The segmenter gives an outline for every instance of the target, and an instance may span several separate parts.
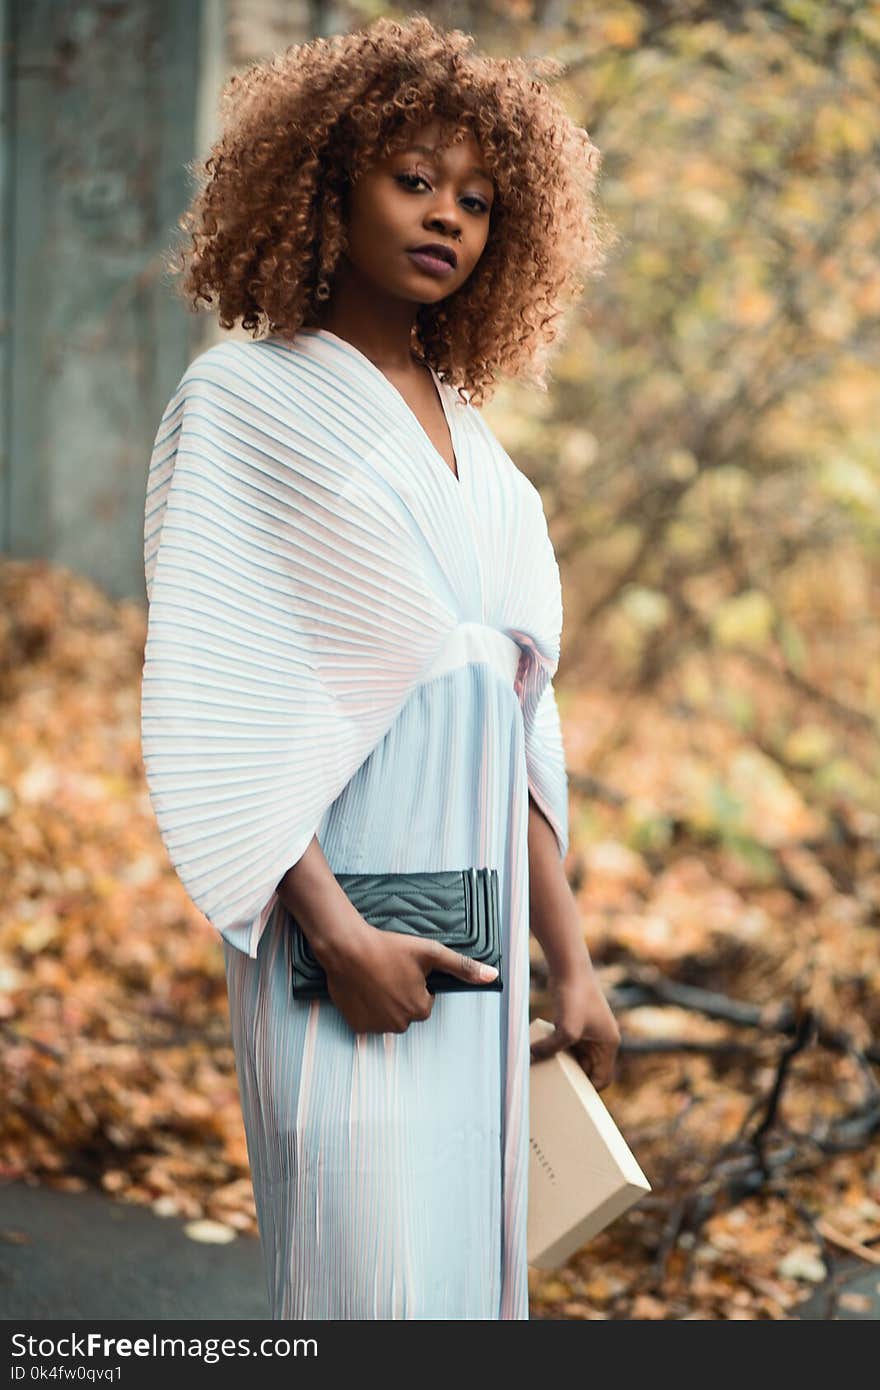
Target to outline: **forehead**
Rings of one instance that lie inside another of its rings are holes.
[[[491,180],[491,175],[483,160],[480,144],[470,131],[457,131],[451,126],[443,126],[438,120],[409,130],[395,141],[397,151],[412,151],[432,158],[451,167],[466,166],[468,172],[477,172]]]
[[[460,143],[467,144],[478,147],[478,143],[470,130],[463,126],[458,128],[451,122],[444,123],[437,119],[422,125],[411,127],[406,133],[408,139],[434,147],[448,148],[452,146],[453,137],[457,136]]]

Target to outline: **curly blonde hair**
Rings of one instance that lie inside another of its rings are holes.
[[[384,17],[351,32],[295,45],[229,79],[221,95],[222,133],[204,162],[187,165],[203,185],[178,223],[191,240],[170,262],[182,296],[194,311],[203,303],[218,310],[220,327],[293,337],[300,326],[312,326],[320,302],[331,296],[334,269],[346,245],[346,190],[362,171],[406,144],[415,127],[434,121],[477,139],[495,186],[488,242],[470,278],[446,299],[417,308],[413,349],[479,406],[491,391],[496,371],[527,378],[545,391],[546,350],[558,335],[566,303],[582,293],[587,276],[600,274],[615,233],[593,200],[602,157],[585,130],[575,125],[541,79],[563,71],[557,59],[494,58],[473,54],[474,37],[460,30],[440,31],[421,13],[400,22]]]

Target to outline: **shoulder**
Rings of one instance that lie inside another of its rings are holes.
[[[234,340],[218,342],[196,355],[185,369],[166,412],[179,411],[185,416],[221,426],[256,428],[273,435],[309,427],[314,410],[304,383],[298,356],[279,348],[267,340]]]
[[[231,340],[218,342],[196,355],[187,366],[177,389],[189,395],[205,394],[246,393],[267,385],[269,362],[262,343],[258,341]]]
[[[267,338],[221,340],[194,357],[184,372],[169,410],[176,412],[172,426],[179,424],[178,443],[184,442],[189,453],[200,453],[202,468],[221,467],[256,486],[260,479],[272,479],[285,487],[315,490],[316,495],[342,497],[356,478],[369,485],[372,476],[365,470],[358,436],[348,427],[346,410],[335,409],[311,358],[299,348]],[[381,487],[374,485],[378,505]]]

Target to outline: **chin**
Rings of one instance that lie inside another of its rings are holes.
[[[451,285],[446,281],[434,281],[416,269],[408,279],[410,284],[417,283],[419,289],[409,292],[411,296],[427,303],[434,303],[446,298],[458,288],[459,284]]]
[[[396,287],[388,287],[390,293],[407,302],[423,305],[433,305],[448,297],[449,291],[439,290],[433,294],[421,287],[414,289],[412,287],[398,286]]]

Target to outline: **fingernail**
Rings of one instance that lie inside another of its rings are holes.
[[[485,965],[481,965],[481,974],[483,979],[490,980],[496,977],[498,973],[498,968],[483,964]]]

